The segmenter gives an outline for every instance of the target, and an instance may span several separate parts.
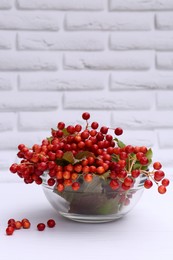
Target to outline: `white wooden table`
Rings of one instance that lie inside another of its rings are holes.
[[[168,260],[173,260],[173,189],[171,184],[166,195],[159,195],[155,188],[144,192],[143,196],[138,204],[129,215],[117,221],[103,224],[86,224],[74,222],[66,219],[58,215],[46,199],[42,190],[41,186],[31,185],[27,185],[23,183],[6,183],[0,182],[0,259],[5,260],[30,260],[63,259],[100,260],[105,259],[132,260],[154,259],[161,260],[165,259]],[[15,218],[17,221],[27,217],[31,222],[31,227],[28,231],[23,229],[14,232],[12,236],[5,235],[6,223],[9,218]],[[45,222],[50,218],[56,219],[56,227],[52,229],[47,228],[42,232],[37,231],[36,226],[39,222]]]

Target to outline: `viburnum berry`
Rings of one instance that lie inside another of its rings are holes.
[[[145,179],[144,186],[146,189],[150,189],[153,185],[153,182],[151,180],[147,179],[146,181]]]
[[[158,192],[161,194],[167,193],[166,192],[167,190],[165,186],[164,185],[160,185],[158,188]]]
[[[130,186],[131,187],[133,183],[133,179],[131,177],[127,177],[124,179],[124,183],[126,186]]]
[[[169,185],[170,181],[169,180],[165,178],[165,179],[162,180],[162,185],[166,187]]]
[[[160,181],[164,178],[165,174],[163,171],[159,170],[157,172],[156,170],[154,174],[154,178],[156,181]]]
[[[47,182],[49,186],[53,186],[55,183],[56,182],[54,178],[49,178]]]
[[[72,187],[73,190],[76,191],[80,188],[80,184],[77,182],[73,182]]]
[[[57,127],[59,130],[63,130],[65,127],[65,123],[63,122],[59,122],[57,126]]]
[[[136,169],[137,170],[132,170],[131,174],[133,178],[135,178],[139,177],[140,173],[140,170]]]
[[[123,129],[119,127],[115,129],[114,132],[117,136],[124,134],[123,133]]]
[[[47,226],[50,228],[51,228],[55,227],[56,223],[55,220],[51,219],[50,218],[47,222]]]
[[[100,132],[103,134],[107,134],[109,128],[105,126],[103,126],[100,128]]]
[[[45,229],[46,225],[44,223],[41,223],[37,224],[37,227],[38,231],[43,231]]]
[[[8,225],[15,224],[15,219],[11,218],[12,219],[9,219],[7,223]]]
[[[88,120],[90,118],[90,114],[88,112],[84,112],[82,115],[82,117],[84,120]]]
[[[82,130],[82,126],[78,124],[76,125],[75,126],[75,130],[76,132],[80,132]]]
[[[139,161],[140,161],[140,164],[145,166],[146,165],[150,162],[149,161],[147,157],[143,156]]]
[[[12,173],[16,173],[17,172],[18,164],[15,163],[11,165],[10,170]]]
[[[84,175],[84,180],[87,182],[91,182],[93,178],[93,175],[90,173],[88,173]]]
[[[6,228],[6,235],[12,235],[13,234],[15,229],[11,226],[10,226]]]
[[[153,164],[153,168],[156,170],[160,170],[162,167],[161,163],[160,162],[156,162]]]
[[[30,221],[26,219],[22,220],[22,225],[24,229],[29,229],[31,225]]]
[[[21,221],[15,221],[15,228],[17,229],[21,229],[22,227],[23,226]]]
[[[96,122],[92,122],[91,127],[91,128],[96,129],[98,128],[99,124]]]
[[[110,184],[110,187],[114,190],[118,189],[119,188],[119,184],[117,180],[111,180],[109,186]]]

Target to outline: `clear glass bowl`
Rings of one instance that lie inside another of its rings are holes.
[[[69,188],[61,193],[57,191],[55,187],[51,187],[47,185],[46,178],[46,174],[43,179],[43,190],[47,199],[57,212],[63,216],[69,219],[80,222],[93,223],[97,223],[113,221],[120,218],[124,216],[132,210],[139,200],[142,194],[144,189],[143,184],[146,178],[145,176],[141,177],[130,190],[126,191],[120,190],[112,190],[104,181],[97,177],[94,182],[88,183],[81,181],[81,187],[78,191],[74,191]]]

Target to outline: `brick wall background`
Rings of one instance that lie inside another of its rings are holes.
[[[173,166],[173,65],[173,0],[52,0],[0,0],[0,166],[1,170],[7,170],[11,162],[16,161],[15,154],[19,143],[31,144],[40,142],[42,138],[49,135],[51,127],[55,127],[58,121],[63,120],[68,123],[75,121],[82,123],[81,116],[83,111],[91,111],[91,120],[100,122],[105,125],[115,127],[120,126],[124,128],[124,135],[122,139],[128,143],[151,146],[155,154],[154,159],[162,161],[164,166],[168,167]],[[17,180],[9,175],[1,174],[0,180]]]

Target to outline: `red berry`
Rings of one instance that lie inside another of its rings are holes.
[[[156,170],[160,170],[162,167],[161,163],[160,162],[156,162],[153,164],[153,168]]]
[[[31,223],[27,220],[23,220],[22,223],[23,228],[25,229],[29,229],[31,225]]]
[[[163,171],[159,170],[157,172],[156,170],[154,174],[154,178],[156,181],[160,181],[164,178],[165,174]]]
[[[131,187],[133,183],[133,179],[130,177],[126,177],[124,180],[124,184],[127,186]]]
[[[72,189],[75,191],[76,191],[80,188],[80,184],[78,182],[74,182],[72,185]]]
[[[158,192],[161,194],[167,193],[165,192],[167,191],[165,186],[164,185],[160,185],[158,188]]]
[[[55,220],[51,219],[50,218],[47,222],[47,226],[50,228],[53,228],[56,224]]]
[[[49,186],[53,186],[55,183],[55,179],[53,178],[49,178],[47,182]]]
[[[105,171],[104,167],[103,166],[99,166],[98,168],[97,166],[96,172],[100,175],[102,175]]]
[[[141,152],[137,152],[136,155],[137,160],[139,160],[145,155]]]
[[[57,185],[57,189],[60,193],[61,192],[64,190],[64,185],[60,183]]]
[[[71,125],[67,126],[67,132],[71,134],[73,134],[75,131],[75,127]]]
[[[8,220],[7,224],[10,225],[15,223],[15,219],[12,218]]]
[[[121,186],[123,190],[129,190],[130,188],[130,186],[126,186],[125,183],[121,183],[123,184]]]
[[[144,166],[147,165],[149,161],[147,157],[144,156],[139,160],[140,164]]]
[[[122,135],[123,131],[123,129],[119,127],[115,129],[114,132],[117,136]]]
[[[169,180],[165,178],[165,179],[162,180],[162,185],[166,187],[167,186],[169,185],[170,181]]]
[[[89,132],[86,130],[84,130],[81,134],[81,138],[83,139],[87,139],[89,136]]]
[[[139,177],[140,173],[140,170],[136,169],[137,170],[132,170],[131,174],[133,178],[135,178]]]
[[[114,190],[118,189],[119,188],[119,184],[117,180],[111,180],[109,186],[110,184],[110,187]]]
[[[82,126],[78,124],[75,126],[75,131],[78,132],[80,132],[82,128]]]
[[[100,129],[100,132],[103,134],[107,134],[108,130],[108,127],[104,126],[103,125]]]
[[[12,173],[16,173],[17,171],[18,165],[15,163],[11,165],[10,170]]]
[[[84,175],[84,180],[87,182],[91,182],[93,178],[93,175],[90,173],[88,173]]]
[[[90,114],[88,112],[84,112],[82,115],[82,117],[84,120],[88,120],[90,118]]]
[[[97,122],[92,122],[91,126],[93,129],[97,129],[99,125]]]
[[[22,227],[23,226],[21,221],[16,221],[15,224],[15,228],[17,229],[21,229]]]
[[[43,231],[45,228],[46,227],[44,223],[39,223],[37,226],[38,231]]]
[[[6,234],[8,235],[12,235],[15,229],[11,226],[10,226],[6,228]]]
[[[65,123],[63,122],[59,122],[57,126],[57,127],[59,130],[63,130],[65,127]]]
[[[144,187],[147,189],[149,189],[153,186],[153,182],[151,180],[147,179],[144,183]]]

